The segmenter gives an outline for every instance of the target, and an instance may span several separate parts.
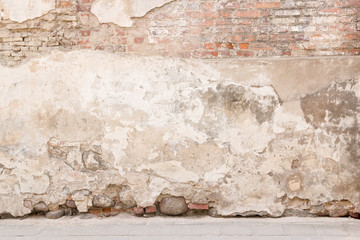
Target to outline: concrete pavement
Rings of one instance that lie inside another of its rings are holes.
[[[167,240],[182,239],[189,240],[209,240],[213,239],[224,240],[232,239],[241,240],[360,240],[360,220],[348,218],[283,218],[276,219],[266,218],[213,218],[209,217],[193,218],[154,217],[150,218],[140,218],[127,215],[118,215],[118,216],[107,218],[101,218],[81,219],[78,217],[66,217],[56,220],[51,220],[40,217],[33,217],[22,220],[14,219],[0,220],[0,240],[7,240],[23,239],[30,240],[68,240],[72,239],[87,240],[123,240],[121,239],[140,240],[146,239]]]

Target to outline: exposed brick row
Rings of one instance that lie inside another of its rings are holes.
[[[359,37],[360,31],[360,0],[249,0],[229,0],[225,1],[195,0],[178,0],[161,8],[152,11],[142,18],[134,19],[134,25],[130,28],[122,28],[112,24],[100,24],[91,12],[91,6],[94,0],[58,0],[57,8],[46,15],[20,24],[5,20],[0,23],[0,59],[11,65],[29,56],[55,49],[87,49],[117,52],[128,55],[158,55],[180,57],[207,58],[249,57],[351,55],[358,55],[360,51]]]

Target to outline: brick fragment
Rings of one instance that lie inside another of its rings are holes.
[[[227,49],[232,49],[234,48],[232,43],[224,42],[217,42],[216,45],[217,48],[220,49],[218,48]]]
[[[72,2],[70,1],[60,1],[58,4],[59,7],[62,8],[66,8],[72,6]]]
[[[208,204],[203,204],[189,203],[188,206],[189,209],[202,210],[208,210],[209,208]]]
[[[256,4],[256,8],[261,8],[259,9],[266,8],[279,8],[281,4],[280,2],[260,2]]]
[[[145,213],[149,214],[150,213],[156,213],[157,212],[157,208],[154,204],[153,206],[149,206],[145,208]]]
[[[219,14],[217,12],[213,11],[210,11],[202,13],[201,17],[204,18],[208,19],[211,18],[218,18],[219,16]]]
[[[214,48],[214,43],[204,43],[204,48],[208,50],[213,50]]]
[[[349,33],[345,35],[345,38],[348,40],[360,40],[360,33]]]
[[[218,57],[218,55],[219,55],[217,51],[205,51],[207,52],[202,52],[201,55],[203,57]]]
[[[247,18],[258,18],[260,16],[260,12],[256,10],[236,10],[234,14],[236,16],[234,17]]]
[[[240,43],[239,45],[239,49],[248,49],[249,47],[249,43]]]
[[[133,213],[137,215],[140,215],[144,214],[144,208],[140,207],[134,207],[133,209]]]
[[[102,209],[100,208],[92,208],[94,209],[90,209],[89,212],[94,215],[101,215],[102,213]]]
[[[142,37],[135,37],[134,39],[134,43],[138,44],[142,44],[144,42],[144,38]]]
[[[224,18],[230,17],[231,13],[230,11],[224,10],[220,10],[220,13],[221,17],[226,17]]]
[[[335,1],[336,5],[342,7],[349,7],[360,6],[360,0],[338,0],[340,1]]]
[[[81,31],[81,36],[90,36],[90,33],[92,32],[88,31]]]
[[[78,4],[77,7],[77,11],[80,12],[90,12],[91,8],[91,5],[87,4]]]

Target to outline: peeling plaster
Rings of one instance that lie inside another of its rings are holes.
[[[175,0],[149,0],[145,1],[139,0],[96,0],[92,6],[91,12],[96,15],[100,22],[105,23],[114,23],[122,27],[131,27],[134,22],[130,18],[138,17],[142,17],[146,15],[150,11],[155,8],[160,7]]]
[[[352,203],[356,212],[360,210],[358,147],[359,132],[355,124],[360,118],[358,91],[360,75],[353,71],[354,66],[358,66],[360,58],[351,59],[351,64],[341,64],[342,71],[354,77],[350,79],[324,80],[311,89],[304,87],[301,92],[305,92],[298,100],[282,102],[278,92],[285,95],[278,73],[285,74],[289,60],[266,60],[267,65],[278,72],[272,72],[263,67],[265,60],[253,61],[251,71],[260,71],[267,80],[264,85],[251,85],[252,80],[259,83],[257,78],[239,81],[237,73],[229,74],[226,69],[236,69],[240,62],[214,61],[135,57],[125,57],[105,52],[75,51],[66,53],[58,52],[33,60],[16,68],[0,67],[0,109],[0,212],[20,216],[29,213],[29,209],[23,206],[22,201],[26,198],[35,203],[43,201],[53,208],[65,203],[66,199],[71,196],[80,212],[86,212],[92,205],[92,197],[109,191],[131,206],[150,206],[163,194],[181,196],[192,202],[213,202],[218,215],[248,215],[254,213],[281,216],[290,204],[283,199],[305,199],[310,206],[346,199]],[[334,59],[297,59],[301,69],[314,61],[325,67]],[[289,71],[286,85],[298,81]],[[299,89],[291,89],[285,94],[299,97]],[[110,185],[119,186],[121,193],[114,193],[109,190]],[[307,86],[316,79],[305,79],[303,84]],[[8,204],[10,198],[15,204]],[[325,69],[318,68],[319,73]]]
[[[47,13],[51,10],[55,9],[56,4],[56,0],[0,0],[0,12],[3,8],[3,18],[18,22],[23,22],[27,20],[36,18],[41,16]]]

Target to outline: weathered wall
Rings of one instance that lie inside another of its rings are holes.
[[[274,0],[270,1],[240,0],[150,0],[145,1],[131,0],[100,0],[96,1],[90,0],[57,0],[55,9],[44,15],[21,23],[16,23],[25,19],[23,15],[12,17],[10,13],[18,13],[29,2],[37,3],[41,9],[32,7],[24,14],[29,19],[48,9],[55,0],[0,0],[0,9],[5,13],[0,24],[0,54],[3,64],[15,65],[33,55],[40,55],[55,49],[68,50],[84,49],[101,50],[109,52],[116,52],[123,55],[156,55],[191,58],[229,58],[291,56],[320,56],[359,55],[360,29],[360,0]],[[150,11],[142,18],[146,11]],[[38,2],[47,2],[39,5]]]
[[[256,1],[154,0],[140,6],[138,1],[121,0],[103,1],[42,1],[37,8],[25,8],[24,14],[15,14],[14,7],[30,0],[0,0],[3,15],[0,24],[0,187],[0,213],[21,216],[33,212],[72,208],[80,212],[107,212],[132,211],[138,214],[157,211],[155,204],[165,214],[183,213],[190,209],[204,209],[211,215],[228,216],[309,214],[343,216],[360,212],[360,133],[358,125],[360,120],[360,58],[355,56],[359,51],[359,26],[358,21],[360,1]],[[284,56],[280,58],[244,58],[250,56]],[[115,11],[105,15],[106,9]],[[173,199],[168,196],[184,197]]]

